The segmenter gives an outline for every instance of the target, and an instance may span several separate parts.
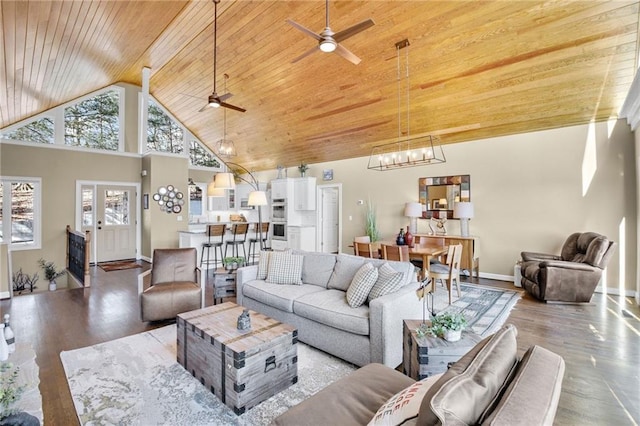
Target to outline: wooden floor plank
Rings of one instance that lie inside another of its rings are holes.
[[[589,304],[543,304],[525,294],[512,311],[507,321],[518,327],[518,347],[521,354],[533,343],[543,346],[563,356],[566,363],[566,371],[555,425],[561,425],[636,425],[640,423],[640,310],[630,298],[608,297],[597,293]],[[79,425],[59,355],[60,352],[88,346],[163,326],[170,322],[144,323],[140,321],[137,294],[137,274],[149,269],[149,265],[145,263],[142,269],[125,270],[106,272],[96,266],[91,268],[92,287],[85,289],[61,290],[22,296],[0,301],[1,314],[10,313],[17,341],[30,342],[37,354],[37,362],[40,368],[40,390],[42,394],[45,425]],[[479,284],[514,289],[512,282],[478,279],[466,279]],[[212,304],[213,293],[210,279],[207,289],[207,305]]]

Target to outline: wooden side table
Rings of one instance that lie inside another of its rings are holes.
[[[422,324],[422,320],[403,320],[403,373],[408,376],[416,380],[420,380],[446,371],[450,363],[456,362],[482,339],[479,335],[463,330],[461,339],[456,342],[450,342],[438,337],[427,336],[419,338],[416,333],[416,329]]]
[[[219,268],[215,270],[214,281],[214,306],[219,298],[222,303],[222,299],[226,297],[235,297],[236,293],[236,270],[227,270],[223,268]]]

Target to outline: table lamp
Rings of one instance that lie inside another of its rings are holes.
[[[474,210],[473,203],[469,202],[456,202],[454,205],[454,209],[453,213],[455,218],[460,218],[461,234],[464,238],[469,236],[469,219],[474,217]]]
[[[405,203],[404,216],[409,217],[410,221],[409,229],[410,233],[415,235],[417,232],[417,218],[422,216],[422,205],[417,202],[409,202]]]

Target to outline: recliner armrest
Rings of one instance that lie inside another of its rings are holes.
[[[561,260],[561,257],[557,255],[543,253],[531,252],[523,251],[522,253],[521,251],[521,256],[524,261],[534,261],[555,260]]]
[[[544,261],[539,264],[539,268],[558,268],[574,270],[589,271],[599,270],[600,269],[585,263],[565,261],[555,260],[557,261]]]

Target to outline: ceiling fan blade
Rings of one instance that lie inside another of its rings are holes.
[[[241,112],[246,112],[246,109],[236,106],[223,102],[221,102],[219,106],[227,108]]]
[[[351,52],[342,46],[343,45],[338,44],[335,51],[334,52],[341,56],[345,59],[351,62],[356,65],[358,65],[361,61],[361,59]]]
[[[233,96],[233,94],[229,92],[229,93],[224,94],[220,96],[218,98],[221,102],[226,100]]]
[[[208,103],[207,105],[206,103],[202,108],[198,110],[198,112],[202,112],[208,109],[209,107]]]
[[[301,55],[292,60],[291,63],[295,63],[306,57],[319,50],[319,46],[316,46]]]
[[[290,19],[288,19],[285,21],[302,32],[319,41],[322,39],[320,35],[299,24],[294,21]]]
[[[369,28],[376,24],[372,19],[368,19],[363,21],[344,30],[340,31],[333,35],[334,40],[338,43],[352,36]]]

